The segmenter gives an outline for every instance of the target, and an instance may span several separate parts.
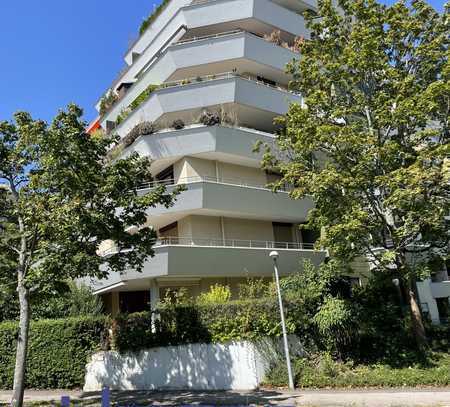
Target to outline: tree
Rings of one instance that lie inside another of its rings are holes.
[[[122,272],[129,267],[141,271],[144,258],[154,255],[152,248],[156,239],[155,231],[146,225],[146,209],[159,204],[168,206],[172,203],[175,193],[166,193],[163,186],[156,187],[146,194],[138,193],[137,188],[140,183],[152,180],[148,160],[133,154],[127,158],[112,161],[106,158],[110,146],[118,138],[94,137],[85,133],[81,109],[74,105],[69,105],[66,111],[60,111],[50,125],[38,120],[33,120],[28,113],[16,113],[14,122],[0,122],[0,178],[2,187],[0,191],[0,253],[10,262],[1,271],[9,270],[15,274],[20,311],[12,406],[22,406],[25,381],[25,370],[30,313],[30,295],[52,290],[56,282],[88,276],[105,277],[108,272]],[[103,258],[97,255],[98,244],[107,239],[115,241],[119,249],[130,248],[135,250],[121,250],[111,257]],[[136,233],[130,234],[126,228],[132,225],[140,227]]]
[[[288,71],[293,77],[291,88],[301,93],[304,101],[291,105],[287,114],[278,120],[281,129],[274,148],[267,147],[262,166],[279,172],[282,178],[274,187],[289,183],[293,188],[290,196],[297,200],[310,195],[316,204],[310,214],[309,227],[325,230],[319,244],[328,247],[333,256],[347,262],[359,256],[367,256],[375,272],[395,272],[403,284],[408,298],[414,334],[419,345],[424,345],[426,337],[416,293],[416,279],[435,256],[448,257],[449,225],[445,217],[450,213],[449,186],[450,181],[449,154],[450,67],[448,61],[449,20],[447,11],[440,15],[422,0],[412,1],[409,6],[401,1],[389,6],[379,4],[373,0],[341,0],[337,9],[330,0],[321,0],[318,5],[318,15],[307,13],[306,17],[311,36],[300,44],[300,59],[289,64]]]

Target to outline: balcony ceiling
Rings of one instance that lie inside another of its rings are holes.
[[[284,192],[274,193],[267,189],[261,189],[224,183],[204,182],[193,182],[186,185],[187,189],[181,193],[173,206],[169,208],[162,206],[148,209],[148,224],[157,229],[179,220],[185,216],[192,215],[221,216],[225,217],[283,222],[301,223],[306,221],[308,212],[314,207],[310,199],[294,200]]]
[[[144,263],[144,269],[142,273],[130,270],[121,275],[116,273],[103,280],[92,280],[87,283],[97,292],[140,290],[150,289],[150,280],[164,278],[165,285],[169,284],[169,277],[174,281],[178,280],[208,278],[241,277],[255,276],[262,277],[270,277],[273,272],[273,264],[269,256],[271,249],[229,247],[179,246],[173,246],[155,247],[155,256]],[[303,260],[309,259],[315,266],[324,261],[326,255],[325,251],[299,250],[292,250],[276,249],[280,254],[278,262],[280,274],[284,276],[297,272],[303,268]]]

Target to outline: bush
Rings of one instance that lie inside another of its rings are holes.
[[[274,284],[262,278],[247,278],[245,283],[239,284],[238,288],[239,290],[239,298],[242,300],[258,299],[267,298],[275,298],[276,294],[276,290]]]
[[[184,121],[180,119],[173,120],[172,127],[177,130],[182,129],[186,126],[185,125]]]
[[[62,320],[44,320],[31,322],[29,342],[29,350],[27,360],[27,371],[26,384],[27,388],[70,388],[83,387],[85,372],[85,366],[91,354],[106,346],[105,329],[106,317],[82,317]],[[12,388],[18,327],[16,322],[5,322],[0,324],[0,381],[0,388],[5,389]]]
[[[231,301],[231,291],[229,286],[223,286],[219,284],[214,284],[216,285],[211,286],[208,292],[203,293],[199,295],[197,299],[197,303],[205,305],[210,304],[222,304]]]
[[[152,321],[152,316],[151,312],[119,316],[114,322],[114,349],[120,351],[134,351],[156,346],[165,346],[201,342],[205,343],[218,342],[224,342],[230,340],[250,340],[266,336],[281,336],[281,330],[278,304],[275,299],[271,300],[247,301],[232,301],[222,304],[197,305],[193,304],[176,306],[163,304],[154,314],[155,326],[155,332],[151,331]],[[289,333],[301,331],[304,320],[297,317],[301,309],[301,303],[287,302],[285,305],[287,312],[286,322]]]
[[[100,107],[99,112],[101,117],[102,116],[111,109],[111,107],[115,104],[118,99],[118,95],[113,91],[110,90],[101,98],[100,103]]]
[[[125,148],[133,144],[136,139],[141,136],[153,134],[155,132],[155,128],[152,122],[146,121],[144,121],[134,126],[132,130],[123,138],[122,143]]]
[[[98,316],[102,314],[103,310],[103,305],[99,296],[93,295],[91,289],[84,285],[78,285],[72,282],[66,283],[63,282],[55,285],[57,289],[55,292],[31,297],[31,316],[33,320],[46,319],[53,319],[69,317],[88,316]],[[0,321],[11,320],[18,320],[19,316],[19,312],[18,301],[16,292],[8,292],[0,295]]]
[[[446,386],[450,384],[450,355],[446,353],[439,354],[435,353],[429,355],[428,359],[415,361],[408,366],[398,368],[394,368],[386,364],[356,365],[352,362],[335,361],[328,353],[314,355],[308,358],[300,358],[295,360],[293,364],[296,386],[300,388],[373,387],[411,387],[428,385],[435,386]],[[279,387],[287,386],[287,370],[284,362],[280,361],[267,375],[265,381],[269,385]]]
[[[205,111],[201,114],[199,121],[204,125],[207,126],[213,126],[219,124],[220,124],[221,120],[220,116],[217,112],[213,112]]]
[[[142,35],[152,23],[162,12],[170,2],[172,0],[163,0],[161,4],[157,7],[153,13],[141,23],[141,25],[139,29],[139,34]]]
[[[152,93],[160,87],[159,85],[151,84],[148,87],[138,95],[131,103],[129,107],[130,111],[132,111],[138,108],[142,103],[148,99],[151,94]]]

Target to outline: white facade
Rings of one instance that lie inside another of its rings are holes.
[[[97,293],[106,295],[111,313],[121,311],[138,291],[147,303],[155,304],[167,287],[188,287],[194,296],[215,283],[228,284],[236,293],[238,284],[248,277],[271,278],[272,264],[268,255],[275,247],[280,253],[280,272],[285,275],[300,270],[304,259],[318,265],[326,258],[326,252],[313,250],[313,235],[299,231],[298,225],[305,222],[313,203],[308,199],[296,201],[289,198],[287,191],[273,192],[268,185],[278,177],[260,170],[261,155],[252,151],[258,139],[271,145],[275,137],[274,118],[285,113],[291,102],[302,103],[301,95],[288,91],[289,76],[285,71],[286,64],[299,56],[293,45],[297,37],[308,37],[305,22],[299,12],[315,7],[310,1],[276,0],[172,0],[125,54],[127,66],[108,90],[119,94],[119,100],[102,115],[100,122],[103,128],[115,132],[123,139],[138,123],[152,121],[158,129],[156,133],[139,138],[121,154],[127,155],[135,151],[152,159],[151,168],[153,175],[170,188],[183,184],[185,188],[171,208],[158,207],[148,209],[148,224],[158,231],[159,240],[155,246],[155,256],[146,260],[142,274],[133,270],[98,281],[90,281]],[[198,118],[205,111],[220,114],[223,120],[214,126],[200,124]],[[100,248],[104,255],[113,255],[116,249],[113,242],[103,242]],[[156,87],[137,107],[135,101],[147,88]],[[175,130],[172,125],[175,120],[183,120],[184,128]],[[142,185],[140,193],[146,193],[152,185]]]

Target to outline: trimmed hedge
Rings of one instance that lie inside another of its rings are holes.
[[[150,312],[119,316],[113,323],[113,348],[121,352],[138,350],[158,346],[165,346],[200,342],[204,343],[251,339],[266,336],[281,336],[281,329],[278,305],[275,300],[259,300],[257,301],[235,301],[218,305],[191,305],[162,308],[155,313],[155,331],[152,333],[152,316]],[[294,302],[286,302],[285,306],[287,310],[287,328],[290,333],[299,332],[304,323],[298,317],[301,304]]]
[[[137,351],[154,347],[196,343],[222,342],[232,340],[251,340],[266,336],[281,336],[281,331],[278,304],[274,298],[264,300],[232,301],[224,304],[164,306],[154,313],[154,332],[152,328],[152,313],[148,312],[119,316],[112,321],[106,317],[83,317],[58,320],[44,320],[31,322],[26,384],[27,388],[74,388],[83,386],[86,362],[95,351],[113,349],[120,352]],[[440,376],[450,368],[449,356],[437,359],[428,366],[424,364],[415,366],[415,359],[398,347],[397,351],[399,362],[395,369],[386,365],[355,365],[336,362],[331,359],[299,359],[296,364],[298,386],[365,386],[414,384],[450,384]],[[320,336],[305,313],[305,304],[300,301],[285,301],[288,331],[301,337],[304,346],[311,353],[316,353],[320,348]],[[5,322],[0,324],[0,389],[12,388],[17,335],[17,322]],[[430,327],[429,334],[434,349],[448,351],[450,332],[449,327]],[[280,386],[284,383],[284,364],[280,363],[269,376],[269,383]],[[395,358],[388,356],[385,360],[392,366]],[[414,365],[413,372],[402,367]]]
[[[83,387],[85,373],[85,366],[89,358],[95,351],[100,350],[105,342],[105,337],[107,317],[81,317],[61,320],[44,320],[31,322],[27,363],[26,388],[70,388]],[[0,389],[12,389],[18,328],[17,322],[5,322],[0,324]]]

